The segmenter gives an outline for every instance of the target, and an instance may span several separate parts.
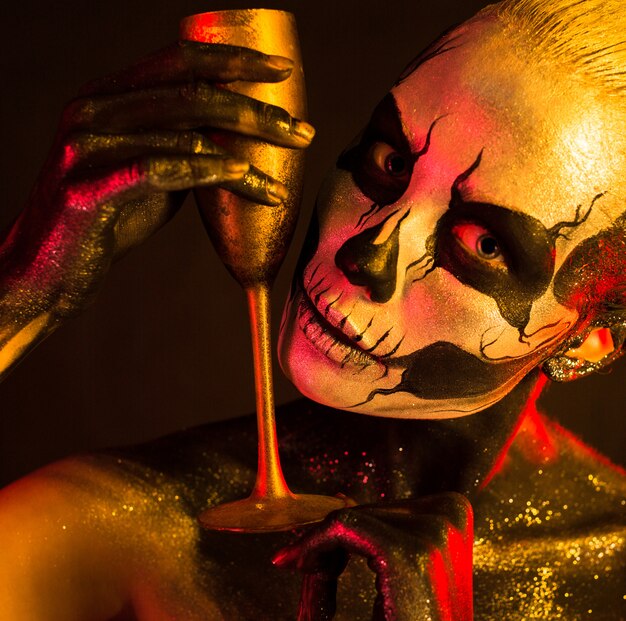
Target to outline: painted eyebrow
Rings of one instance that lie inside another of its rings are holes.
[[[408,138],[405,132],[401,114],[394,96],[390,91],[376,107],[366,128],[363,137],[363,141],[372,140],[381,140],[387,142],[392,146],[399,148],[407,154],[412,153]]]
[[[554,251],[557,232],[549,229],[539,220],[531,215],[489,202],[465,198],[463,194],[463,185],[481,165],[483,154],[482,149],[473,163],[464,171],[457,176],[451,187],[451,197],[447,214],[443,216],[442,221],[450,217],[454,221],[466,219],[485,226],[491,233],[496,235],[502,244],[510,269],[529,285],[534,281],[546,285],[546,270],[550,270],[549,283],[554,267]]]
[[[567,238],[566,234],[562,232],[565,229],[570,229],[575,228],[586,222],[594,208],[595,204],[607,194],[607,192],[601,192],[595,195],[588,207],[585,209],[582,203],[576,207],[574,218],[571,220],[563,220],[548,228],[539,220],[521,212],[499,205],[478,200],[478,201],[467,199],[463,196],[462,185],[479,167],[482,161],[484,149],[482,149],[475,160],[468,169],[458,175],[454,181],[451,190],[451,197],[450,206],[457,203],[485,205],[509,212],[513,215],[516,214],[520,217],[534,220],[538,226],[543,228],[553,245],[559,237]]]
[[[372,118],[375,126],[377,122],[384,122],[386,118],[394,132],[394,143],[390,143],[393,147],[396,143],[407,153],[411,154],[414,165],[419,158],[427,154],[430,148],[434,127],[448,114],[443,114],[432,121],[427,131],[422,144],[418,149],[413,150],[406,132],[402,114],[399,108],[393,92],[390,92],[381,103],[380,110],[381,118],[375,118],[378,107]]]
[[[450,36],[461,24],[456,24],[443,32],[435,41],[430,44],[416,56],[413,59],[405,68],[400,75],[394,86],[400,85],[407,79],[420,67],[429,61],[438,56],[462,46],[463,44],[458,41],[463,37],[460,33]]]
[[[374,141],[383,141],[399,148],[406,153],[410,153],[410,146],[404,132],[399,110],[392,94],[388,93],[377,105],[363,131],[339,156],[336,164],[339,169],[351,171],[355,165],[364,145]]]
[[[545,265],[546,253],[552,254],[556,235],[539,220],[528,214],[491,202],[465,198],[463,194],[463,185],[481,165],[484,149],[482,149],[470,167],[458,175],[452,184],[449,208],[452,212],[466,212],[469,218],[473,218],[489,227],[494,227],[491,232],[500,234],[507,245],[521,252],[522,256],[530,254],[530,258],[535,258],[540,264]],[[525,239],[520,242],[520,238],[531,234],[531,239]],[[534,246],[534,252],[526,253],[530,246]]]
[[[339,157],[336,164],[337,168],[349,172],[355,184],[364,195],[371,199],[373,203],[369,211],[361,216],[357,229],[367,219],[384,207],[397,201],[405,192],[411,177],[415,156],[411,153],[409,143],[404,131],[396,101],[392,94],[388,93],[375,109],[368,124],[357,141],[348,147]],[[385,177],[368,165],[370,149],[376,142],[383,142],[388,144],[405,158],[409,167],[406,174],[399,178]]]
[[[411,155],[413,164],[421,157],[427,153],[430,148],[433,130],[440,120],[448,115],[441,115],[432,121],[421,145],[418,149],[413,150],[406,132],[402,114],[394,95],[391,91],[381,101],[375,109],[370,120],[363,133],[360,143],[371,141],[383,141],[397,148],[406,155]]]
[[[364,195],[373,201],[369,208],[359,216],[356,228],[360,229],[368,220],[386,206],[394,203],[402,197],[409,186],[415,164],[429,149],[434,128],[441,117],[433,121],[419,150],[413,152],[402,121],[402,116],[394,95],[390,91],[375,109],[368,124],[358,139],[341,154],[336,163],[337,168],[349,172],[355,184]],[[403,156],[407,164],[406,175],[396,178],[386,177],[367,163],[371,158],[370,149],[376,143],[386,143]]]
[[[448,208],[438,222],[434,237],[435,243],[434,253],[435,265],[449,272],[461,282],[493,298],[498,306],[501,316],[522,335],[529,321],[533,302],[547,291],[554,274],[554,243],[548,231],[541,222],[529,215],[513,211],[503,206],[482,202],[464,200],[460,192],[455,192]],[[454,234],[455,225],[464,223],[472,223],[483,226],[499,240],[508,270],[495,269],[476,259],[474,255],[462,248]]]

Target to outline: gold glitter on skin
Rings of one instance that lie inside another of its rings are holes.
[[[0,591],[20,581],[20,567],[31,571],[30,587],[37,590],[46,612],[22,609],[10,615],[0,607],[0,618],[61,620],[87,618],[60,608],[58,618],[49,613],[49,602],[60,601],[81,582],[103,585],[101,591],[81,587],[88,610],[103,610],[102,620],[116,616],[116,621],[175,619],[196,621],[256,619],[293,620],[299,596],[300,575],[272,567],[270,557],[299,533],[248,535],[203,532],[197,526],[196,517],[204,507],[240,496],[254,481],[255,422],[250,418],[191,430],[146,445],[103,455],[69,460],[47,468],[4,491],[2,501],[14,504],[13,523],[7,525],[5,513],[0,520],[1,533],[11,532],[10,541],[2,541],[5,552],[19,547],[9,576],[3,576]],[[623,475],[596,461],[592,454],[556,426],[546,426],[539,442],[535,422],[521,428],[503,467],[483,492],[472,491],[475,511],[475,619],[480,621],[546,619],[615,621],[626,614],[624,591],[626,571],[625,486]],[[286,470],[297,489],[328,493],[345,490],[359,503],[377,502],[401,489],[417,491],[424,486],[419,465],[424,450],[418,441],[421,421],[393,421],[335,413],[306,402],[298,402],[278,413]],[[375,594],[373,576],[363,559],[354,559],[340,580],[338,621],[369,621]],[[597,487],[589,478],[590,472],[605,484]],[[550,459],[546,459],[545,442],[550,444]],[[360,473],[365,466],[369,475],[366,482]],[[359,434],[352,433],[358,420]]]
[[[490,594],[484,601],[485,619],[519,618],[528,619],[620,619],[626,614],[623,592],[626,587],[626,535],[624,498],[626,494],[626,485],[621,473],[597,462],[591,452],[557,427],[548,428],[551,459],[545,459],[544,447],[535,442],[534,453],[530,451],[533,438],[525,427],[509,452],[506,465],[484,493],[485,504],[476,504],[475,577],[475,593],[478,598],[486,591]],[[588,609],[593,609],[593,616],[589,617]]]
[[[46,468],[0,492],[0,619],[57,621],[113,619],[117,621],[294,619],[300,592],[301,575],[273,567],[269,559],[300,533],[253,535],[201,531],[195,518],[208,506],[242,497],[253,485],[256,466],[256,428],[249,418],[188,431],[141,446],[73,459]],[[418,499],[437,492],[458,491],[470,498],[475,511],[475,619],[485,621],[541,619],[612,621],[626,617],[624,585],[626,572],[626,478],[556,426],[548,424],[531,410],[510,447],[507,443],[537,377],[534,371],[487,409],[461,419],[431,421],[384,419],[339,412],[302,401],[282,409],[279,429],[286,474],[294,489],[327,494],[347,493],[359,504],[379,503],[388,499]],[[475,179],[498,178],[491,190],[506,198],[514,189],[520,205],[530,188],[543,191],[536,204],[557,222],[568,204],[577,204],[551,176],[561,163],[559,154],[550,148],[545,159],[536,141],[528,140],[532,125],[527,118],[503,143],[501,164],[487,157]],[[338,621],[369,621],[374,597],[374,577],[362,559],[354,559],[340,581]],[[595,98],[543,99],[546,81],[527,83],[528,106],[541,117],[544,107],[532,105],[536,97],[546,103],[557,127],[564,111],[574,123],[577,107],[597,102]],[[18,321],[4,342],[11,351],[4,361],[9,363],[48,326],[46,317],[31,299],[34,316]],[[601,153],[611,152],[612,135],[619,135],[608,105],[588,109],[606,130],[596,143]],[[562,246],[587,238],[610,219],[609,211],[598,211],[569,238],[559,240]],[[400,572],[399,590],[424,579],[420,556]],[[516,89],[517,61],[512,70],[496,62],[503,41],[495,40],[492,66]],[[603,158],[598,164],[602,187],[624,171]],[[410,533],[383,543],[390,556],[401,556]],[[465,286],[466,308],[481,311],[475,291]],[[469,317],[452,309],[465,332],[477,330]],[[582,202],[589,204],[587,179],[575,178]],[[336,387],[351,391],[334,370],[326,378]],[[487,79],[484,84],[508,104],[508,94]],[[473,58],[471,76],[480,82],[482,63]],[[442,306],[453,298],[440,277]],[[605,208],[623,209],[623,201],[615,194]],[[494,466],[504,445],[510,448],[494,474]],[[449,200],[450,184],[443,186],[442,210]],[[424,617],[421,600],[415,602],[415,618]],[[534,176],[525,174],[527,161],[534,160]],[[447,145],[450,155],[457,155],[458,140]],[[512,105],[515,119],[526,108]],[[312,368],[304,361],[302,367],[310,377]],[[579,160],[568,151],[570,165]],[[85,301],[78,295],[65,303]],[[572,167],[559,173],[570,178]],[[20,308],[11,297],[10,309]],[[513,184],[504,173],[515,175]],[[452,117],[441,128],[452,126]]]

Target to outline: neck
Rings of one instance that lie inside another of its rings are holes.
[[[522,380],[504,399],[484,411],[464,417],[431,421],[395,419],[340,414],[331,410],[333,436],[350,438],[350,449],[372,457],[376,464],[377,479],[387,498],[408,498],[449,491],[458,491],[472,500],[488,482],[506,453],[529,407],[533,407],[545,383],[545,379],[536,370]]]
[[[478,413],[466,417],[433,421],[417,421],[414,448],[414,455],[418,464],[415,480],[416,490],[420,495],[442,491],[457,491],[472,499],[489,481],[504,458],[527,412],[533,407],[545,383],[545,378],[537,370],[524,378],[513,391],[498,403]],[[409,430],[399,429],[402,434],[408,434]]]

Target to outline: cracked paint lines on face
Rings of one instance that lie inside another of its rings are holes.
[[[605,224],[612,180],[621,169],[609,170],[605,161],[586,159],[586,179],[568,179],[581,144],[566,138],[577,117],[584,124],[587,115],[596,115],[594,126],[603,126],[602,112],[583,91],[567,97],[546,85],[521,62],[507,56],[506,47],[486,44],[492,24],[474,23],[464,28],[463,45],[418,62],[378,107],[358,143],[343,154],[318,199],[317,220],[311,227],[311,240],[302,258],[291,303],[287,306],[280,347],[283,369],[305,395],[332,406],[387,416],[416,417],[454,416],[484,409],[507,394],[525,374],[558,349],[578,325],[580,305],[572,303],[559,286],[556,297],[553,281],[571,251]],[[516,61],[521,70],[511,76],[510,68]]]
[[[373,201],[366,211],[360,214],[356,226],[357,230],[361,229],[384,208],[400,199],[407,189],[416,163],[429,152],[434,129],[442,117],[435,119],[431,124],[422,142],[417,148],[413,148],[406,136],[398,108],[391,92],[381,102],[376,108],[358,143],[342,153],[337,162],[338,168],[349,172],[362,194]]]

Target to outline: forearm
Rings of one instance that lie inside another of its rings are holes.
[[[43,258],[37,248],[31,248],[31,253],[19,251],[23,240],[19,219],[12,227],[0,245],[0,380],[4,377],[21,359],[60,324],[60,319],[55,307],[55,297],[46,285],[40,265],[38,273],[35,257]]]
[[[0,336],[0,380],[36,345],[54,330],[55,324],[50,313],[43,313],[28,323],[10,318],[6,320],[5,316],[10,315],[13,311],[3,309],[0,318],[2,325]]]

